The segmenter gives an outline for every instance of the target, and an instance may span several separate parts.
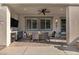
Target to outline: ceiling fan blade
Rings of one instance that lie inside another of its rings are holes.
[[[41,10],[37,10],[39,15],[40,14],[42,13]]]
[[[41,12],[41,10],[37,10],[40,12]]]
[[[45,14],[45,12],[41,12],[43,13],[44,16]]]
[[[46,13],[50,13],[50,11],[46,11]]]

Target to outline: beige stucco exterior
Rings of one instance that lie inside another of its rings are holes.
[[[60,19],[61,21],[60,17],[66,17],[66,39],[68,44],[73,44],[79,37],[79,26],[78,28],[79,24],[79,6],[68,6],[66,9],[66,15],[56,15],[58,14],[53,15],[55,14],[51,15],[52,19],[52,29],[54,30],[48,31],[46,32],[52,33],[50,32],[56,30],[58,34],[61,30],[61,23]],[[4,6],[1,6],[0,4],[0,37],[1,35],[0,40],[0,45],[9,46],[9,45],[11,42],[11,35],[10,20],[10,13],[12,17],[18,20],[19,20],[19,25],[18,29],[19,31],[34,32],[39,32],[37,31],[27,31],[25,28],[26,24],[25,26],[25,20],[24,16],[28,17],[26,16],[28,15],[23,15],[19,14],[21,15],[18,14],[14,11],[13,10],[9,11],[8,7]],[[56,29],[56,19],[58,20],[58,24],[57,25],[58,25]],[[35,16],[31,15],[29,16],[34,16],[32,17],[37,16],[39,15],[33,15]],[[51,16],[49,15],[48,15],[46,16]]]
[[[0,7],[0,45],[6,46],[10,46],[8,45],[11,43],[11,39],[10,36],[11,38],[10,34],[11,36],[10,31],[11,33],[10,28],[10,13],[8,7],[4,6],[5,7]]]
[[[79,26],[78,28],[79,24],[79,6],[69,6],[67,9],[67,32],[68,44],[72,44],[76,42],[75,41],[79,38]]]

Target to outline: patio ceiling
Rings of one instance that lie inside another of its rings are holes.
[[[10,8],[11,12],[12,10],[19,14],[24,15],[38,15],[39,14],[38,10],[45,8],[49,10],[51,12],[46,14],[51,15],[55,15],[53,14],[61,15],[65,15],[66,13],[66,9],[67,5],[61,4],[3,4],[6,5]]]

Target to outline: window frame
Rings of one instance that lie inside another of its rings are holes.
[[[49,31],[53,29],[53,17],[27,17],[25,21],[26,26],[25,24],[25,30],[32,31],[37,31],[35,30],[40,31],[38,30],[43,31]],[[41,29],[40,26],[40,19],[45,19],[45,24],[46,22],[46,20],[50,20],[50,29],[46,29],[46,23],[45,25],[45,29]],[[35,29],[32,28],[32,20],[37,20],[37,28]],[[30,19],[31,21],[31,29],[28,29],[27,26],[27,20]]]
[[[26,23],[27,21],[28,20],[30,19],[31,21],[31,28],[30,29],[26,28],[28,29],[26,30],[38,30],[38,19],[34,18],[28,18],[27,17]],[[33,29],[33,25],[32,24],[33,20],[36,20],[37,26],[36,24],[37,28],[35,29]],[[27,22],[26,24],[27,28],[29,26],[27,26]]]
[[[39,23],[41,24],[41,20],[44,19],[45,21],[45,29],[41,29],[41,25],[38,27],[40,27],[40,30],[50,30],[54,27],[52,27],[53,23],[52,20],[54,19],[49,18],[40,18],[40,22]],[[50,29],[47,29],[46,26],[46,20],[49,20],[50,19]]]

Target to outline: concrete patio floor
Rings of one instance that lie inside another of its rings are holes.
[[[28,42],[13,42],[10,46],[0,50],[0,55],[79,55],[79,50],[74,47],[70,46],[65,46],[67,45],[61,46],[63,45],[50,44],[42,43]]]

